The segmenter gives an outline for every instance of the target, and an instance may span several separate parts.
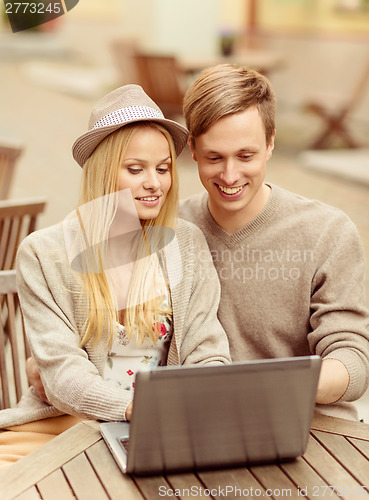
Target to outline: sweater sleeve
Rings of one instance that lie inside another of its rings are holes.
[[[196,227],[186,222],[186,226],[190,236],[186,242],[180,239],[183,278],[177,286],[177,290],[172,290],[172,297],[180,290],[180,316],[183,320],[175,326],[175,337],[179,352],[179,363],[184,364],[224,364],[230,362],[229,343],[225,332],[217,317],[220,297],[220,283],[203,233]]]
[[[132,399],[131,393],[111,385],[103,379],[97,368],[97,358],[102,367],[106,349],[97,348],[91,350],[96,359],[91,359],[84,348],[79,347],[79,334],[76,320],[78,300],[72,290],[73,282],[66,278],[71,276],[64,256],[60,257],[60,252],[55,253],[49,238],[41,239],[35,233],[23,241],[19,249],[17,259],[17,281],[20,300],[30,347],[38,366],[47,397],[53,406],[64,413],[86,418],[104,420],[124,420],[127,407]],[[56,241],[53,247],[57,247]]]
[[[326,235],[331,241],[323,239],[325,248],[330,250],[316,273],[313,282],[311,301],[311,315],[310,322],[312,330],[308,338],[311,350],[324,358],[330,358],[340,360],[347,368],[349,375],[349,385],[341,401],[353,401],[361,397],[368,385],[369,373],[369,315],[365,302],[364,279],[365,269],[363,248],[356,227],[346,216],[336,228],[332,227],[332,233]],[[337,237],[332,241],[332,235],[336,231]]]

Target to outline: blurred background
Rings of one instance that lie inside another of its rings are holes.
[[[25,205],[39,228],[53,224],[64,218],[76,205],[81,170],[71,156],[71,145],[80,134],[86,131],[89,114],[93,105],[110,90],[126,83],[140,83],[169,116],[181,121],[181,102],[184,90],[201,70],[212,65],[228,61],[252,67],[266,74],[272,82],[278,99],[276,147],[268,168],[267,180],[305,196],[315,198],[344,210],[356,224],[364,244],[368,269],[369,257],[369,0],[171,0],[82,0],[65,15],[31,30],[13,33],[1,3],[0,30],[0,185],[1,204],[11,203],[13,212]],[[178,161],[182,197],[202,191],[195,165],[187,148]],[[369,304],[369,272],[367,272],[367,295]]]

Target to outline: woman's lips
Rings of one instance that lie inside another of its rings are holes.
[[[160,197],[161,196],[148,196],[144,197],[136,197],[135,199],[140,202],[147,206],[151,207],[155,206],[159,203]]]

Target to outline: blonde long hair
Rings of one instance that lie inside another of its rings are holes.
[[[102,334],[108,327],[109,335],[108,342],[111,347],[117,330],[116,325],[119,320],[119,316],[109,280],[104,267],[108,250],[109,233],[117,208],[116,196],[108,196],[119,191],[119,170],[122,164],[126,150],[133,135],[139,128],[150,127],[159,131],[165,136],[168,142],[171,156],[171,186],[157,219],[141,220],[142,232],[136,237],[134,267],[129,289],[127,305],[124,316],[124,325],[129,338],[135,331],[137,343],[142,343],[147,336],[155,341],[159,333],[152,327],[162,312],[171,313],[171,309],[162,307],[160,298],[149,299],[156,296],[158,283],[158,271],[160,263],[155,249],[162,248],[167,243],[168,233],[167,228],[174,230],[178,203],[178,178],[175,163],[175,147],[170,133],[162,126],[154,122],[142,122],[122,127],[103,140],[84,165],[79,202],[79,207],[99,198],[103,200],[98,209],[82,222],[82,231],[85,239],[100,243],[91,246],[86,259],[92,262],[86,264],[88,271],[81,274],[83,288],[88,298],[89,310],[80,340],[81,347],[91,342],[95,344],[102,340]],[[144,254],[149,255],[149,258],[140,258]]]

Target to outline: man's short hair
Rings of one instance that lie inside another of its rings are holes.
[[[223,64],[204,70],[188,89],[184,97],[183,111],[187,127],[190,133],[190,139],[193,143],[196,138],[204,133],[218,120],[228,115],[238,113],[254,106],[258,109],[265,128],[266,143],[269,144],[275,129],[275,117],[276,101],[274,92],[268,79],[256,71],[240,66],[228,64]]]

